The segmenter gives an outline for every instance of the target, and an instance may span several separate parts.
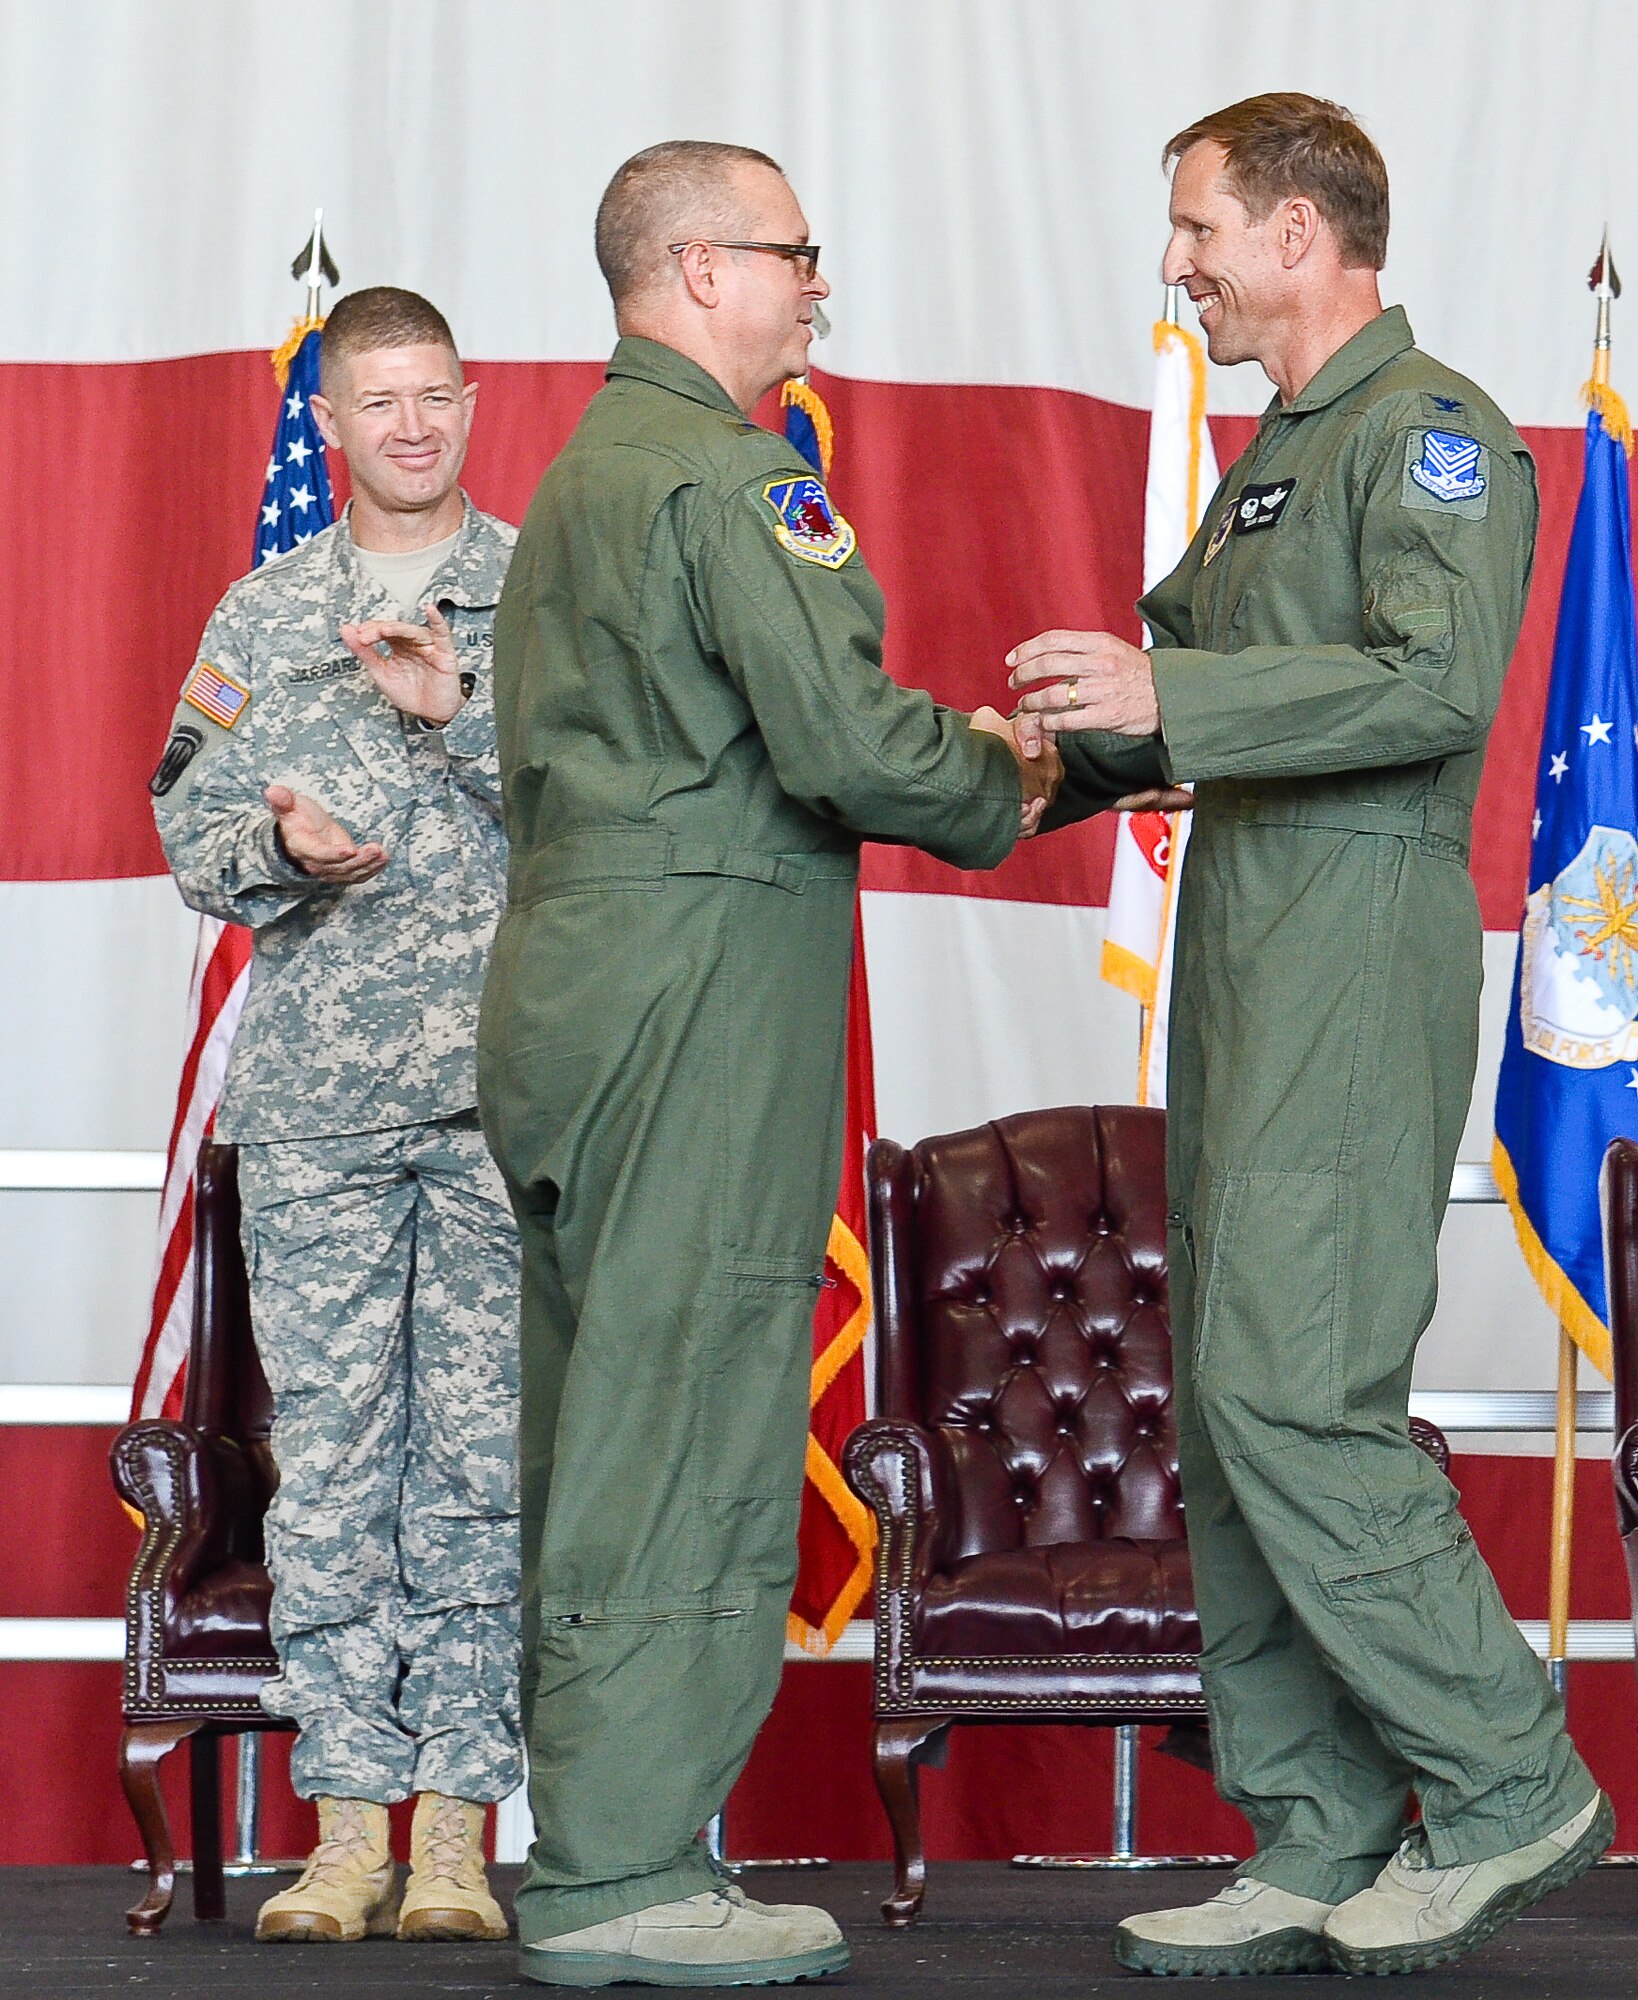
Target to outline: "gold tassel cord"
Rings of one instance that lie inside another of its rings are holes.
[[[1599,416],[1607,434],[1622,447],[1629,458],[1633,455],[1634,440],[1632,423],[1626,403],[1608,382],[1595,378],[1583,385],[1581,396],[1582,403]]]
[[[303,341],[309,333],[322,330],[325,323],[324,317],[308,317],[297,318],[284,340],[269,358],[280,390],[286,386],[290,367]]]

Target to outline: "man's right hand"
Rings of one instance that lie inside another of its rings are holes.
[[[970,716],[970,728],[999,736],[1007,743],[1018,763],[1023,799],[1019,836],[1026,839],[1034,834],[1047,807],[1056,795],[1064,775],[1064,768],[1056,746],[1043,736],[1031,750],[1023,750],[1011,721],[992,708],[984,705]]]
[[[350,833],[313,799],[276,783],[267,787],[263,796],[273,812],[282,846],[289,859],[311,877],[334,886],[351,886],[368,880],[381,872],[389,861],[387,851],[377,842],[356,843]]]

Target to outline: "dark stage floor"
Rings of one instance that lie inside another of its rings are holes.
[[[197,1926],[187,1911],[187,1884],[159,1941],[139,1943],[127,1935],[120,1912],[134,1896],[133,1878],[116,1869],[0,1869],[0,1993],[12,2000],[130,1993],[146,2000],[257,2000],[321,1994],[339,2000],[442,1994],[480,1997],[543,1990],[515,1981],[511,1946],[398,1945],[390,1941],[343,1947],[256,1946],[250,1930],[265,1884],[229,1883],[227,1921]],[[1157,1983],[1122,1973],[1109,1957],[1108,1930],[1120,1914],[1214,1893],[1224,1876],[1175,1874],[1140,1877],[1015,1871],[996,1864],[934,1865],[927,1917],[909,1934],[886,1932],[876,1905],[889,1884],[884,1866],[854,1864],[802,1875],[757,1871],[747,1885],[760,1898],[822,1901],[843,1923],[855,1953],[850,1972],[822,1983],[850,2000],[911,2000],[945,1993],[966,2000],[1037,2000],[1041,1995],[1155,1991]],[[1462,1965],[1394,1987],[1421,2000],[1631,2000],[1638,1992],[1638,1873],[1602,1869],[1519,1920]],[[1286,1978],[1232,1983],[1233,2000],[1276,1994],[1295,2000],[1334,1981]],[[518,1870],[495,1870],[503,1898],[515,1884]]]

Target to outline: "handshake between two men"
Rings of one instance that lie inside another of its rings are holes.
[[[1024,690],[1010,719],[989,705],[977,709],[970,726],[1002,737],[1017,756],[1023,790],[1020,838],[1035,835],[1064,778],[1064,766],[1053,739],[1062,732],[1096,730],[1142,738],[1158,733],[1160,721],[1149,654],[1112,634],[1051,629],[1024,642],[1006,656],[1010,687]],[[342,626],[339,634],[392,706],[434,728],[451,719],[462,703],[455,650],[447,623],[436,606],[428,606],[425,625],[384,621]],[[374,841],[358,842],[317,803],[279,784],[265,793],[287,853],[308,872],[339,887],[367,880],[387,865],[387,851]],[[1134,792],[1116,801],[1116,811],[1177,811],[1193,806],[1193,792],[1175,787]]]
[[[1159,733],[1160,715],[1149,654],[1110,633],[1053,630],[1042,633],[1014,648],[1006,657],[1011,688],[1024,690],[1010,719],[988,706],[974,713],[971,726],[1004,737],[1017,755],[1023,787],[1021,837],[1033,836],[1062,783],[1065,768],[1054,739],[1061,733],[1094,730],[1142,739]],[[1193,792],[1175,785],[1136,792],[1116,800],[1117,811],[1177,811],[1193,807]]]

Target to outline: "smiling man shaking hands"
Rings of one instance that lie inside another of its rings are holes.
[[[766,155],[722,144],[671,141],[626,161],[603,196],[595,240],[621,332],[603,387],[535,495],[496,621],[497,712],[513,870],[479,1037],[484,1120],[513,1197],[524,1243],[522,1456],[526,1720],[537,1836],[518,1906],[525,1975],[562,1984],[778,1982],[840,1968],[847,1949],[824,1911],[752,1903],[713,1869],[697,1833],[722,1805],[778,1686],[796,1550],[815,1298],[838,1178],[847,990],[860,840],[912,841],[963,867],[993,867],[1034,819],[1056,773],[1023,774],[1000,717],[971,718],[897,685],[880,668],[884,607],[851,525],[805,459],[749,418],[761,396],[806,369],[815,308],[830,292],[795,191]]]
[[[1564,1732],[1562,1708],[1474,1548],[1448,1483],[1407,1432],[1411,1361],[1436,1297],[1436,1243],[1474,1073],[1480,964],[1478,908],[1466,867],[1472,800],[1530,578],[1537,514],[1532,463],[1512,426],[1480,389],[1416,349],[1405,314],[1377,296],[1388,228],[1388,178],[1376,148],[1347,112],[1312,97],[1282,93],[1235,104],[1176,135],[1165,279],[1188,288],[1216,363],[1259,362],[1278,391],[1177,569],[1139,607],[1154,637],[1147,653],[1108,633],[1046,632],[1010,656],[1026,717],[1060,742],[1067,776],[1052,824],[1186,775],[1197,787],[1178,910],[1168,1097],[1172,1299],[1179,1443],[1219,1789],[1253,1824],[1258,1848],[1241,1881],[1204,1905],[1130,1917],[1115,1937],[1122,1962],[1152,1972],[1405,1971],[1463,1955],[1508,1917],[1596,1860],[1614,1830],[1609,1808]],[[1413,1833],[1401,1823],[1412,1790],[1422,1810]]]

